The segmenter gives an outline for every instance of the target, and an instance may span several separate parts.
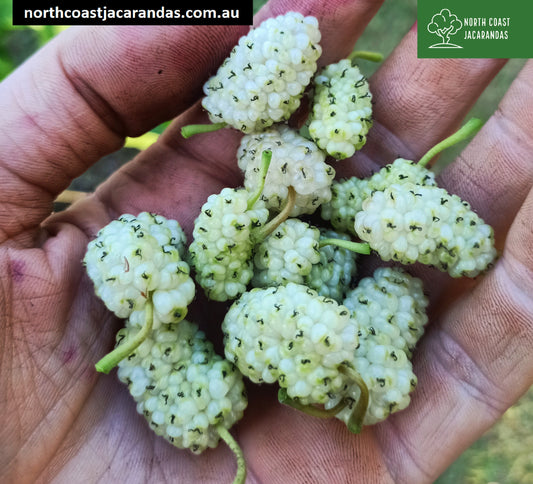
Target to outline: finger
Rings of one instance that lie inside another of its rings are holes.
[[[375,102],[374,109],[375,122],[361,157],[365,165],[363,176],[398,157],[417,160],[432,146],[456,130],[477,99],[506,61],[501,59],[417,59],[417,29],[413,27],[394,51],[370,80],[370,87]]]
[[[533,62],[527,62],[502,100],[497,110],[480,131],[463,151],[457,160],[446,168],[438,179],[439,185],[469,202],[475,212],[494,229],[496,248],[502,249],[510,226],[516,214],[533,185],[533,119],[532,113],[533,108]],[[449,304],[456,298],[473,287],[477,282],[469,279],[454,280],[431,269],[424,269],[416,273],[435,288],[431,294],[432,301],[438,303],[436,310]]]
[[[189,449],[178,448],[156,434],[150,427],[144,416],[138,414],[135,403],[125,386],[114,378],[100,378],[95,386],[89,399],[71,426],[70,431],[60,443],[54,456],[40,473],[39,478],[42,482],[72,482],[72,474],[91,480],[90,476],[98,475],[103,482],[139,483],[154,482],[199,483],[231,483],[236,473],[235,457],[223,441],[219,441],[217,448],[204,451],[200,456],[192,453]],[[154,467],[154,461],[159,462]]]
[[[3,240],[35,226],[50,212],[54,197],[91,164],[121,146],[126,135],[135,136],[186,109],[201,94],[202,83],[223,59],[246,28],[210,26],[186,27],[122,27],[70,29],[53,41],[0,85],[0,128],[5,140],[0,160],[0,175],[3,187],[0,197],[0,235]]]
[[[301,483],[313,482],[336,483],[362,482],[370,484],[387,484],[395,482],[390,473],[383,459],[381,449],[370,428],[366,427],[361,434],[355,435],[349,432],[345,424],[336,418],[320,419],[280,404],[275,397],[275,389],[266,387],[257,390],[251,397],[250,403],[241,426],[238,429],[238,438],[250,463],[250,473],[257,482],[283,484],[288,482]]]
[[[391,423],[396,437],[387,440],[386,448],[392,455],[394,447],[400,445],[411,451],[410,474],[402,476],[401,482],[422,482],[421,475],[430,483],[465,449],[496,421],[533,383],[533,365],[531,357],[531,348],[533,344],[533,257],[530,250],[533,240],[531,221],[533,214],[533,190],[521,208],[510,229],[502,259],[475,289],[463,296],[445,316],[430,329],[417,353],[414,372],[418,375],[419,386],[415,392],[412,404],[408,411],[399,414]]]
[[[216,146],[196,139],[195,157],[178,152],[162,143],[155,144],[132,161],[124,166],[97,189],[93,197],[106,208],[109,219],[104,220],[92,218],[93,224],[103,225],[125,213],[136,214],[145,211],[153,212],[178,221],[189,237],[192,233],[193,223],[208,196],[213,193],[219,193],[223,187],[235,187],[240,185],[242,180],[237,167],[236,152],[239,140],[236,134],[229,130],[218,133],[210,133],[211,138],[220,139]],[[74,205],[77,217],[81,209]],[[229,158],[218,158],[227,154]],[[227,163],[230,159],[234,163]]]
[[[494,228],[498,245],[502,247],[508,229],[533,184],[533,62],[529,61],[523,68],[507,92],[497,110],[456,161],[447,167],[441,175],[439,183],[470,202],[474,209]]]

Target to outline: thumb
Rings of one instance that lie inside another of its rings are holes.
[[[60,35],[23,65],[0,85],[0,129],[4,141],[0,161],[2,188],[0,195],[0,242],[36,227],[50,213],[53,200],[72,180],[103,156],[121,147],[125,136],[136,136],[158,124],[175,116],[190,106],[200,94],[203,83],[221,62],[247,27],[198,26],[158,27],[71,28]]]

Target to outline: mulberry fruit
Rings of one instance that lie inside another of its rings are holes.
[[[309,127],[309,133],[316,143],[330,155],[337,159],[348,158],[365,145],[367,134],[372,125],[372,98],[367,79],[361,73],[357,66],[353,66],[350,60],[344,59],[337,63],[326,66],[314,80],[315,92]]]
[[[374,191],[382,191],[393,184],[411,183],[424,186],[436,186],[435,174],[417,162],[399,158],[392,163],[384,167],[369,178],[361,179],[353,177],[339,181],[334,181],[332,185],[332,196],[330,201],[321,206],[321,215],[324,220],[328,220],[335,229],[356,235],[354,227],[355,217],[358,212],[362,210],[363,201],[371,196]]]
[[[385,261],[393,260],[406,264],[417,262],[433,266],[455,277],[474,277],[489,267],[496,257],[493,229],[471,210],[468,203],[438,187],[407,184],[399,185],[395,184],[382,191],[377,191],[363,203],[363,210],[357,213],[355,220],[355,229],[360,238],[369,243],[371,248]]]
[[[96,293],[113,313],[120,318],[143,319],[145,305],[149,298],[153,301],[154,321],[154,329],[163,323],[180,322],[186,315],[188,306],[194,297],[195,291],[194,281],[189,277],[189,265],[181,259],[185,252],[185,234],[177,222],[158,215],[143,212],[136,216],[125,214],[101,229],[96,238],[89,243],[83,262],[89,276],[94,284]]]
[[[189,248],[190,260],[196,271],[196,280],[204,289],[209,299],[220,301],[225,301],[236,297],[245,290],[253,275],[252,251],[253,247],[252,235],[253,231],[264,225],[268,218],[269,213],[263,201],[259,199],[254,203],[252,208],[248,207],[250,195],[246,189],[224,188],[220,193],[211,195],[203,206],[200,214],[195,221],[193,233],[194,239]]]
[[[245,135],[242,139],[238,152],[238,163],[245,175],[244,186],[250,191],[254,191],[260,182],[260,173],[261,153],[269,149],[272,153],[272,158],[261,197],[265,202],[268,208],[278,211],[285,205],[287,199],[289,186],[293,187],[296,195],[293,209],[289,215],[293,217],[303,214],[313,213],[321,204],[331,200],[331,185],[336,171],[325,162],[325,154],[311,141],[303,137],[286,125],[271,128],[260,134]]]
[[[319,262],[320,258],[319,249],[319,230],[298,219],[287,219],[271,234],[260,244],[255,248],[254,263],[255,272],[252,281],[253,287],[262,287],[284,285],[290,282],[302,284],[305,276],[310,273],[313,265]]]
[[[321,245],[320,244],[329,239],[351,241],[348,235],[326,229],[321,228],[319,240],[319,251],[320,260],[312,266],[310,273],[304,277],[303,283],[312,289],[316,290],[319,295],[333,299],[341,303],[350,287],[350,285],[357,272],[356,262],[357,258],[357,253],[346,248],[331,244]]]
[[[281,388],[286,390],[289,398],[296,400],[302,405],[323,404],[337,395],[341,396],[346,387],[346,377],[340,367],[346,362],[352,360],[354,350],[358,343],[358,328],[348,309],[330,299],[318,296],[316,292],[302,285],[289,283],[285,286],[263,289],[255,288],[243,294],[230,308],[222,324],[224,336],[226,358],[235,363],[242,373],[256,383],[271,383],[278,382]]]
[[[145,417],[153,431],[179,448],[187,448],[198,454],[207,448],[217,446],[222,429],[228,429],[241,418],[247,405],[247,400],[242,376],[233,364],[215,353],[212,345],[196,325],[185,320],[177,327],[173,325],[162,325],[158,331],[153,331],[131,355],[119,363],[118,379],[126,384],[137,405],[137,411]],[[137,328],[127,327],[120,330],[117,335],[117,348],[124,341],[135,336]]]
[[[371,425],[382,421],[391,414],[406,408],[410,402],[410,393],[416,388],[417,380],[412,368],[410,357],[427,321],[425,310],[428,302],[423,293],[421,281],[409,275],[401,269],[391,268],[380,268],[375,271],[373,276],[362,279],[357,287],[348,293],[344,305],[350,310],[360,329],[358,346],[354,352],[353,365],[365,383],[368,393],[367,409],[362,424]],[[348,425],[361,396],[361,385],[350,385],[344,400],[349,403],[336,416]],[[326,409],[333,408],[338,402],[339,398],[325,404]]]
[[[410,359],[416,344],[424,332],[424,327],[428,320],[426,313],[428,300],[423,291],[422,281],[410,275],[401,268],[377,268],[372,277],[363,278],[356,287],[348,292],[342,303],[350,310],[360,326],[367,328],[374,340],[384,343],[392,343],[406,353]]]
[[[215,75],[205,83],[202,105],[208,112],[212,123],[225,123],[245,133],[257,133],[277,122],[287,120],[299,106],[301,97],[306,87],[311,81],[317,67],[317,60],[321,54],[320,40],[321,36],[316,18],[293,12],[289,12],[274,18],[270,18],[241,38]]]

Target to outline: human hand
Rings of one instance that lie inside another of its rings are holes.
[[[2,134],[0,217],[2,292],[1,432],[3,445],[0,476],[4,482],[94,481],[113,482],[231,482],[235,471],[234,459],[224,444],[199,456],[175,448],[151,432],[125,388],[113,376],[97,375],[93,364],[112,347],[116,330],[121,326],[98,301],[81,265],[87,243],[101,227],[122,213],[147,210],[177,219],[190,235],[195,216],[208,195],[243,182],[234,157],[241,135],[229,129],[184,141],[179,134],[181,126],[207,119],[197,104],[186,111],[200,96],[203,81],[213,72],[246,29],[238,27],[108,28],[69,29],[0,85],[0,102]],[[533,367],[529,353],[533,336],[531,231],[533,166],[530,156],[533,131],[533,65],[527,64],[497,111],[456,162],[443,173],[440,184],[467,200],[494,229],[502,256],[489,273],[473,281],[455,280],[427,268],[409,271],[423,279],[430,297],[430,324],[416,352],[414,367],[419,383],[408,408],[355,436],[340,421],[315,419],[278,404],[274,387],[250,387],[250,405],[234,432],[246,456],[249,482],[431,482],[533,383]],[[494,60],[421,60],[416,58],[416,32],[412,30],[371,80],[375,104],[375,121],[366,148],[351,160],[334,165],[338,173],[365,175],[399,155],[413,160],[454,130],[504,61]],[[294,9],[318,18],[323,36],[322,65],[346,56],[381,2],[364,1],[306,2],[300,6],[273,0],[259,15],[260,19]],[[157,142],[99,187],[95,194],[66,211],[49,216],[54,197],[98,158],[121,147],[125,136],[135,136],[186,110]],[[201,307],[195,311],[210,324],[218,326]]]

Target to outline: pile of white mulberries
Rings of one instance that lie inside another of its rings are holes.
[[[479,123],[470,124],[442,142],[418,162],[399,158],[368,178],[336,179],[331,162],[350,157],[364,145],[372,127],[372,97],[367,79],[348,58],[316,71],[321,49],[317,19],[292,12],[268,20],[242,38],[215,75],[205,83],[203,104],[214,125],[185,127],[184,137],[230,126],[244,132],[234,163],[242,170],[243,187],[227,187],[209,196],[196,217],[190,246],[178,222],[145,211],[137,215],[125,214],[102,229],[89,244],[83,262],[97,294],[116,316],[125,320],[114,350],[97,363],[97,370],[108,373],[114,366],[151,428],[174,445],[198,453],[224,439],[236,454],[239,468],[235,482],[244,482],[245,468],[241,450],[228,431],[242,416],[247,403],[244,377],[256,384],[277,384],[280,402],[312,415],[339,418],[354,433],[407,407],[418,382],[411,361],[426,324],[428,302],[421,280],[407,273],[404,266],[421,263],[449,273],[453,277],[475,277],[488,269],[496,258],[493,230],[463,200],[437,186],[434,174],[425,166],[430,156],[479,130]],[[224,356],[218,355],[197,325],[185,319],[197,287],[211,300],[227,306],[222,322]],[[372,276],[357,280],[359,261],[369,253],[396,265],[376,268]],[[310,101],[307,131],[291,128],[287,121],[304,100]]]

